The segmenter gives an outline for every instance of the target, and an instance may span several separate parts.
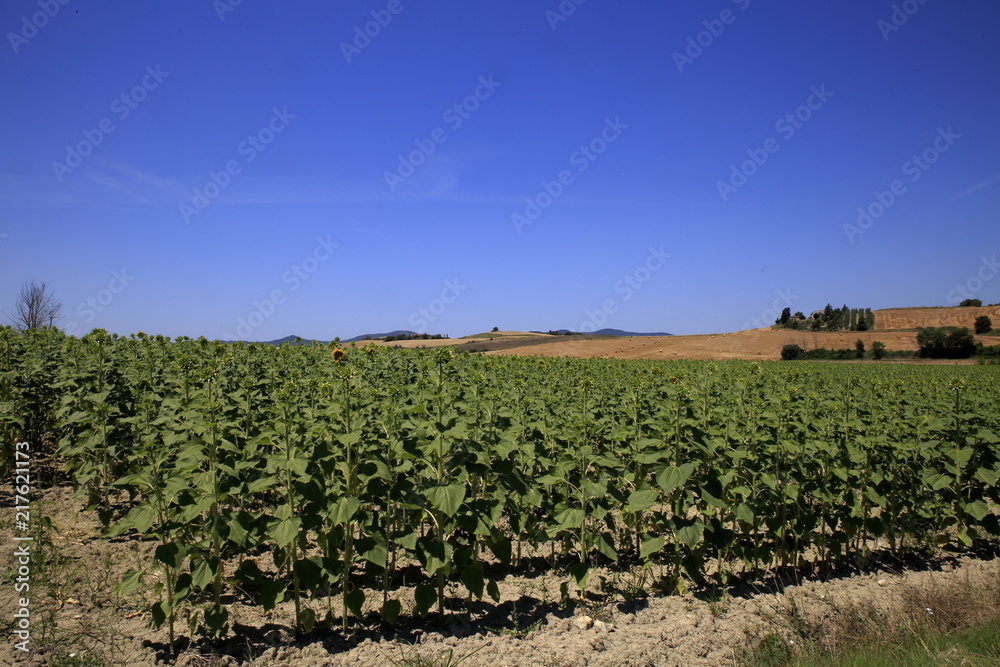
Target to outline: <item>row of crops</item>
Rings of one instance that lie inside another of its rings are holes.
[[[308,631],[317,623],[347,627],[356,617],[378,613],[390,625],[405,615],[464,608],[474,599],[497,595],[498,578],[542,563],[565,575],[565,594],[578,594],[596,566],[652,569],[669,590],[688,584],[722,584],[784,565],[834,567],[867,554],[874,544],[895,552],[931,546],[971,547],[976,539],[1000,536],[996,508],[1000,470],[1000,400],[995,367],[621,361],[477,356],[437,350],[238,344],[144,336],[115,337],[98,330],[77,340],[50,329],[22,335],[6,328],[0,331],[0,427],[8,471],[13,443],[24,438],[53,449],[54,459],[112,535],[137,535],[155,545],[146,569],[127,573],[121,589],[155,585],[157,600],[150,610],[155,625],[167,624],[173,643],[175,620],[187,619],[193,631],[215,636],[228,632],[228,605],[236,598],[269,608],[293,600],[297,627]]]

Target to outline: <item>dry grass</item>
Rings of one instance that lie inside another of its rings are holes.
[[[748,637],[747,646],[738,653],[737,662],[743,665],[783,665],[856,664],[881,664],[884,656],[891,660],[908,655],[916,646],[921,653],[934,654],[938,643],[948,645],[949,639],[970,628],[981,628],[996,624],[1000,618],[1000,561],[995,561],[977,572],[966,567],[963,574],[927,573],[867,591],[861,590],[854,596],[831,600],[808,598],[788,598],[782,608],[770,618],[768,626]],[[962,647],[949,647],[944,652],[962,654]],[[880,656],[870,663],[855,656]],[[982,664],[972,660],[963,664]]]
[[[1000,316],[1000,307],[996,306],[958,308],[954,307],[940,308],[893,308],[873,311],[876,319],[875,329],[905,329],[921,327],[962,326],[972,328],[975,318],[981,315],[986,315],[997,321]]]

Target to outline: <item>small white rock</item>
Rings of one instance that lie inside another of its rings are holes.
[[[589,629],[594,626],[594,621],[591,617],[587,616],[582,616],[575,619],[575,624],[579,629],[584,630]]]

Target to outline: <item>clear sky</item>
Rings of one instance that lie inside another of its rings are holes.
[[[600,328],[687,333],[730,331],[762,323],[782,307],[955,305],[958,287],[989,304],[1000,301],[1000,40],[1000,3],[990,0],[705,1],[603,0],[409,0],[268,2],[192,0],[98,3],[81,0],[7,0],[0,8],[0,311],[11,312],[22,281],[47,281],[62,302],[66,329],[268,340],[292,334],[321,340],[403,328],[459,336],[492,329]]]

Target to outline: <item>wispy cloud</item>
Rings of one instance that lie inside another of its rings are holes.
[[[958,199],[963,198],[974,192],[994,185],[1000,182],[1000,171],[987,179],[970,187],[954,196],[953,199]]]
[[[524,191],[518,192],[507,187],[469,188],[465,182],[473,170],[506,154],[503,146],[471,143],[450,145],[448,150],[435,155],[392,193],[386,186],[380,174],[355,175],[346,179],[319,175],[291,176],[258,176],[245,173],[238,174],[211,202],[213,207],[251,205],[358,204],[388,202],[449,202],[465,204],[517,205],[534,192],[531,180],[523,181]],[[193,193],[204,189],[208,180],[202,175],[165,176],[148,170],[134,163],[95,156],[62,183],[44,174],[31,175],[0,173],[0,205],[87,210],[130,210],[153,208],[175,208],[182,204],[191,205]],[[658,204],[663,202],[599,196],[580,190],[561,199],[562,205],[571,206]]]
[[[61,184],[46,175],[26,176],[0,173],[0,204],[57,208],[100,209],[129,209],[137,206],[146,207],[175,206],[190,202],[195,189],[204,188],[207,180],[204,176],[168,177],[145,170],[133,164],[96,157]],[[381,183],[373,178],[366,182],[338,182],[333,179],[318,177],[258,177],[240,174],[213,201],[213,205],[344,203],[359,203],[388,200],[392,198]]]
[[[146,186],[147,190],[152,190],[160,193],[164,193],[172,199],[183,196],[183,191],[179,183],[174,180],[162,177],[143,170],[131,164],[115,160],[95,159],[96,163],[107,171],[118,175],[109,187],[122,188],[126,191],[134,192],[138,186]],[[131,186],[121,183],[122,179],[128,181]]]
[[[362,203],[389,200],[389,195],[377,180],[366,183],[350,183],[338,182],[331,178],[313,177],[273,177],[261,178],[240,176],[238,183],[235,178],[233,186],[225,190],[213,203],[228,204],[325,204]],[[187,201],[191,198],[189,193]]]
[[[124,195],[133,202],[148,206],[154,206],[158,204],[156,200],[142,194],[123,181],[123,179],[113,173],[102,171],[93,170],[84,172],[83,178],[87,179],[99,186]]]
[[[115,209],[129,208],[138,204],[144,206],[156,206],[175,202],[184,193],[179,183],[153,175],[127,163],[95,157],[87,165],[60,184],[46,175],[16,176],[9,174],[0,174],[0,203],[20,205],[41,205],[47,208]]]

